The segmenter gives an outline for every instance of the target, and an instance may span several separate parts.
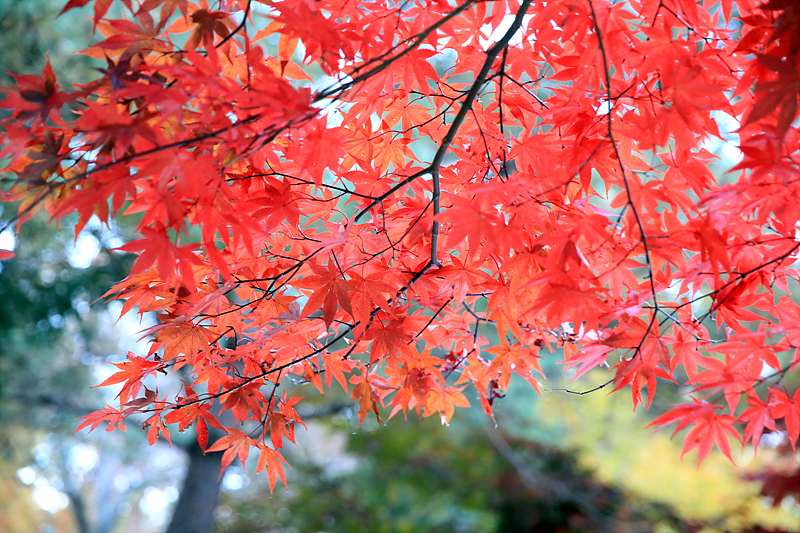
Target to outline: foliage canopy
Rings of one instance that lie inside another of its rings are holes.
[[[95,215],[105,222],[120,212],[140,214],[138,237],[120,250],[139,253],[129,276],[107,294],[125,300],[123,312],[158,312],[150,353],[130,355],[102,385],[122,384],[118,404],[87,416],[80,428],[124,428],[125,417],[145,413],[149,441],[193,425],[204,450],[224,451],[223,468],[256,448],[272,483],[283,477],[281,448],[302,421],[284,384],[300,381],[346,389],[360,404],[360,418],[415,411],[447,422],[475,391],[487,415],[515,374],[540,389],[540,358],[563,352],[563,365],[579,377],[597,367],[609,367],[613,390],[630,389],[634,404],[651,405],[659,380],[685,384],[695,395],[653,422],[688,430],[683,450],[704,459],[715,445],[731,459],[730,438],[757,446],[764,431],[785,429],[794,446],[800,435],[800,392],[792,395],[779,384],[799,361],[800,308],[791,295],[797,287],[798,160],[797,97],[800,90],[800,5],[790,0],[634,0],[466,1],[220,0],[120,0],[123,18],[107,18],[112,0],[69,0],[64,11],[89,5],[100,42],[85,52],[106,62],[98,80],[63,91],[48,63],[41,76],[21,75],[6,93],[2,152],[12,183],[3,200],[20,202],[18,223],[45,207],[56,219],[77,212],[77,232]],[[714,139],[738,146],[742,159],[718,180],[712,172]],[[184,369],[182,391],[159,392],[151,378]],[[208,443],[208,426],[225,429],[225,437]],[[495,329],[501,344],[490,348],[484,334]]]

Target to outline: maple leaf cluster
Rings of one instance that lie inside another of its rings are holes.
[[[676,406],[653,423],[688,428],[684,453],[696,447],[701,461],[715,445],[731,458],[730,438],[757,446],[763,432],[785,430],[794,447],[800,432],[800,394],[790,394],[778,384],[800,361],[800,308],[795,301],[800,220],[797,109],[800,86],[800,4],[790,0],[551,0],[422,0],[414,2],[319,0],[118,0],[124,17],[108,18],[111,0],[69,0],[64,10],[91,5],[99,42],[84,53],[106,62],[97,79],[70,90],[61,89],[49,64],[41,75],[17,76],[0,105],[7,110],[0,153],[14,182],[2,199],[20,202],[17,223],[44,207],[55,219],[77,213],[79,232],[94,215],[105,221],[120,213],[141,215],[137,238],[120,249],[139,254],[129,276],[108,293],[124,301],[123,312],[158,313],[149,353],[131,355],[103,385],[122,384],[118,405],[87,416],[81,428],[106,422],[123,430],[125,417],[145,413],[149,441],[194,426],[204,450],[225,450],[224,466],[256,449],[272,484],[283,477],[281,449],[302,421],[284,387],[291,375],[323,390],[340,386],[359,402],[359,418],[413,412],[447,421],[475,395],[488,414],[515,374],[539,390],[541,357],[557,357],[577,377],[607,366],[614,390],[629,388],[634,404],[651,405],[659,381],[675,381],[693,391],[694,402]],[[738,147],[742,158],[720,178],[712,172],[714,140]],[[157,376],[184,369],[184,387],[177,397],[159,393]],[[234,420],[221,440],[208,445],[208,426],[223,428],[217,415],[229,409]]]

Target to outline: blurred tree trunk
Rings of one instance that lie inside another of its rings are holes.
[[[166,533],[210,533],[213,528],[213,515],[218,501],[221,482],[220,472],[222,452],[215,452],[204,454],[197,442],[193,441],[188,451],[189,463],[174,513]]]

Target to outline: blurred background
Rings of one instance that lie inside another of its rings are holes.
[[[298,427],[297,446],[286,451],[288,489],[279,484],[270,495],[266,476],[253,474],[254,468],[235,463],[219,480],[219,455],[199,453],[192,434],[174,434],[172,447],[162,440],[150,447],[133,419],[125,432],[74,433],[75,419],[114,401],[115,390],[90,388],[107,377],[129,349],[141,354],[148,344],[137,333],[149,324],[130,316],[117,321],[122,303],[97,300],[130,269],[132,256],[109,251],[129,241],[134,224],[122,218],[109,227],[94,222],[77,236],[67,220],[60,228],[38,215],[16,234],[0,232],[0,249],[15,250],[16,258],[0,263],[0,531],[10,533],[190,532],[186,516],[207,512],[206,531],[239,533],[274,532],[505,532],[800,532],[800,475],[797,458],[780,431],[765,435],[757,459],[749,449],[735,456],[738,469],[716,452],[697,469],[692,455],[679,462],[682,439],[642,428],[682,397],[676,387],[657,398],[650,410],[633,410],[625,392],[608,396],[603,390],[580,396],[554,390],[539,397],[526,383],[516,383],[505,397],[495,400],[496,424],[478,408],[458,411],[450,426],[442,426],[437,418],[394,418],[384,426],[369,418],[358,428],[357,410],[348,395],[332,391],[322,398],[311,388],[291,391],[308,399],[300,413],[308,425],[307,432]],[[62,87],[86,82],[96,75],[92,58],[74,54],[92,42],[92,26],[86,12],[77,9],[57,18],[65,0],[0,0],[0,85],[13,82],[7,72],[40,73],[48,55]],[[563,387],[568,381],[554,363],[562,355],[554,352],[542,363],[551,388]],[[588,375],[578,386],[586,390],[608,378],[601,372]],[[737,157],[731,146],[723,143],[713,148],[727,157]],[[11,218],[14,206],[6,206],[2,220]],[[792,390],[800,383],[783,381]]]

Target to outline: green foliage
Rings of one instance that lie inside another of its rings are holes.
[[[56,421],[52,417],[54,412],[60,413],[65,429],[70,428],[78,410],[87,408],[80,399],[91,381],[87,364],[95,358],[109,354],[91,352],[94,345],[104,339],[103,332],[97,331],[98,317],[105,307],[99,305],[90,312],[90,304],[101,297],[105,289],[123,276],[130,263],[128,258],[102,249],[88,268],[74,268],[69,262],[70,254],[74,253],[71,233],[48,226],[46,220],[37,218],[22,227],[16,258],[4,262],[0,274],[0,344],[5,355],[0,360],[0,415],[4,420],[19,419],[26,424],[40,424],[51,429]],[[38,420],[37,406],[51,407],[43,420]],[[102,245],[97,236],[90,232],[81,237]]]
[[[27,74],[42,72],[48,54],[61,84],[74,84],[86,79],[94,62],[86,56],[74,54],[87,46],[93,33],[91,21],[84,14],[73,11],[56,18],[65,3],[61,0],[0,0],[0,50],[5,50],[0,61],[0,83],[6,85],[12,82],[8,72]]]
[[[478,413],[467,414],[451,427],[444,427],[435,419],[394,420],[380,429],[369,425],[351,435],[351,419],[346,412],[334,417],[330,426],[314,422],[300,448],[314,448],[314,452],[291,454],[290,491],[278,491],[268,500],[256,489],[226,496],[216,531],[235,533],[259,530],[280,531],[325,531],[329,532],[372,531],[384,533],[427,532],[461,532],[480,533],[650,531],[656,522],[676,528],[682,523],[668,505],[654,504],[641,497],[598,480],[590,469],[581,465],[574,451],[507,436],[491,425],[486,425]],[[330,445],[347,435],[346,446]]]
[[[691,459],[681,463],[664,459],[679,455],[680,439],[671,440],[669,433],[643,429],[647,422],[669,407],[655,403],[650,411],[623,408],[627,398],[600,391],[581,396],[549,391],[540,397],[522,384],[511,387],[508,397],[495,402],[499,430],[474,409],[459,413],[451,426],[442,426],[436,418],[397,417],[380,427],[371,416],[358,429],[356,413],[344,409],[329,419],[306,414],[310,429],[297,431],[298,447],[287,450],[289,490],[277,490],[269,497],[260,477],[238,469],[233,473],[249,479],[250,486],[226,493],[218,514],[217,533],[324,531],[328,532],[371,531],[386,533],[418,532],[525,533],[655,532],[664,533],[700,531],[704,533],[743,532],[760,525],[781,532],[797,530],[797,516],[781,508],[768,508],[758,493],[760,485],[744,480],[743,472],[760,471],[775,458],[773,450],[761,448],[758,459],[749,455],[735,458],[744,470],[732,470],[723,456],[714,454],[699,470]]]

